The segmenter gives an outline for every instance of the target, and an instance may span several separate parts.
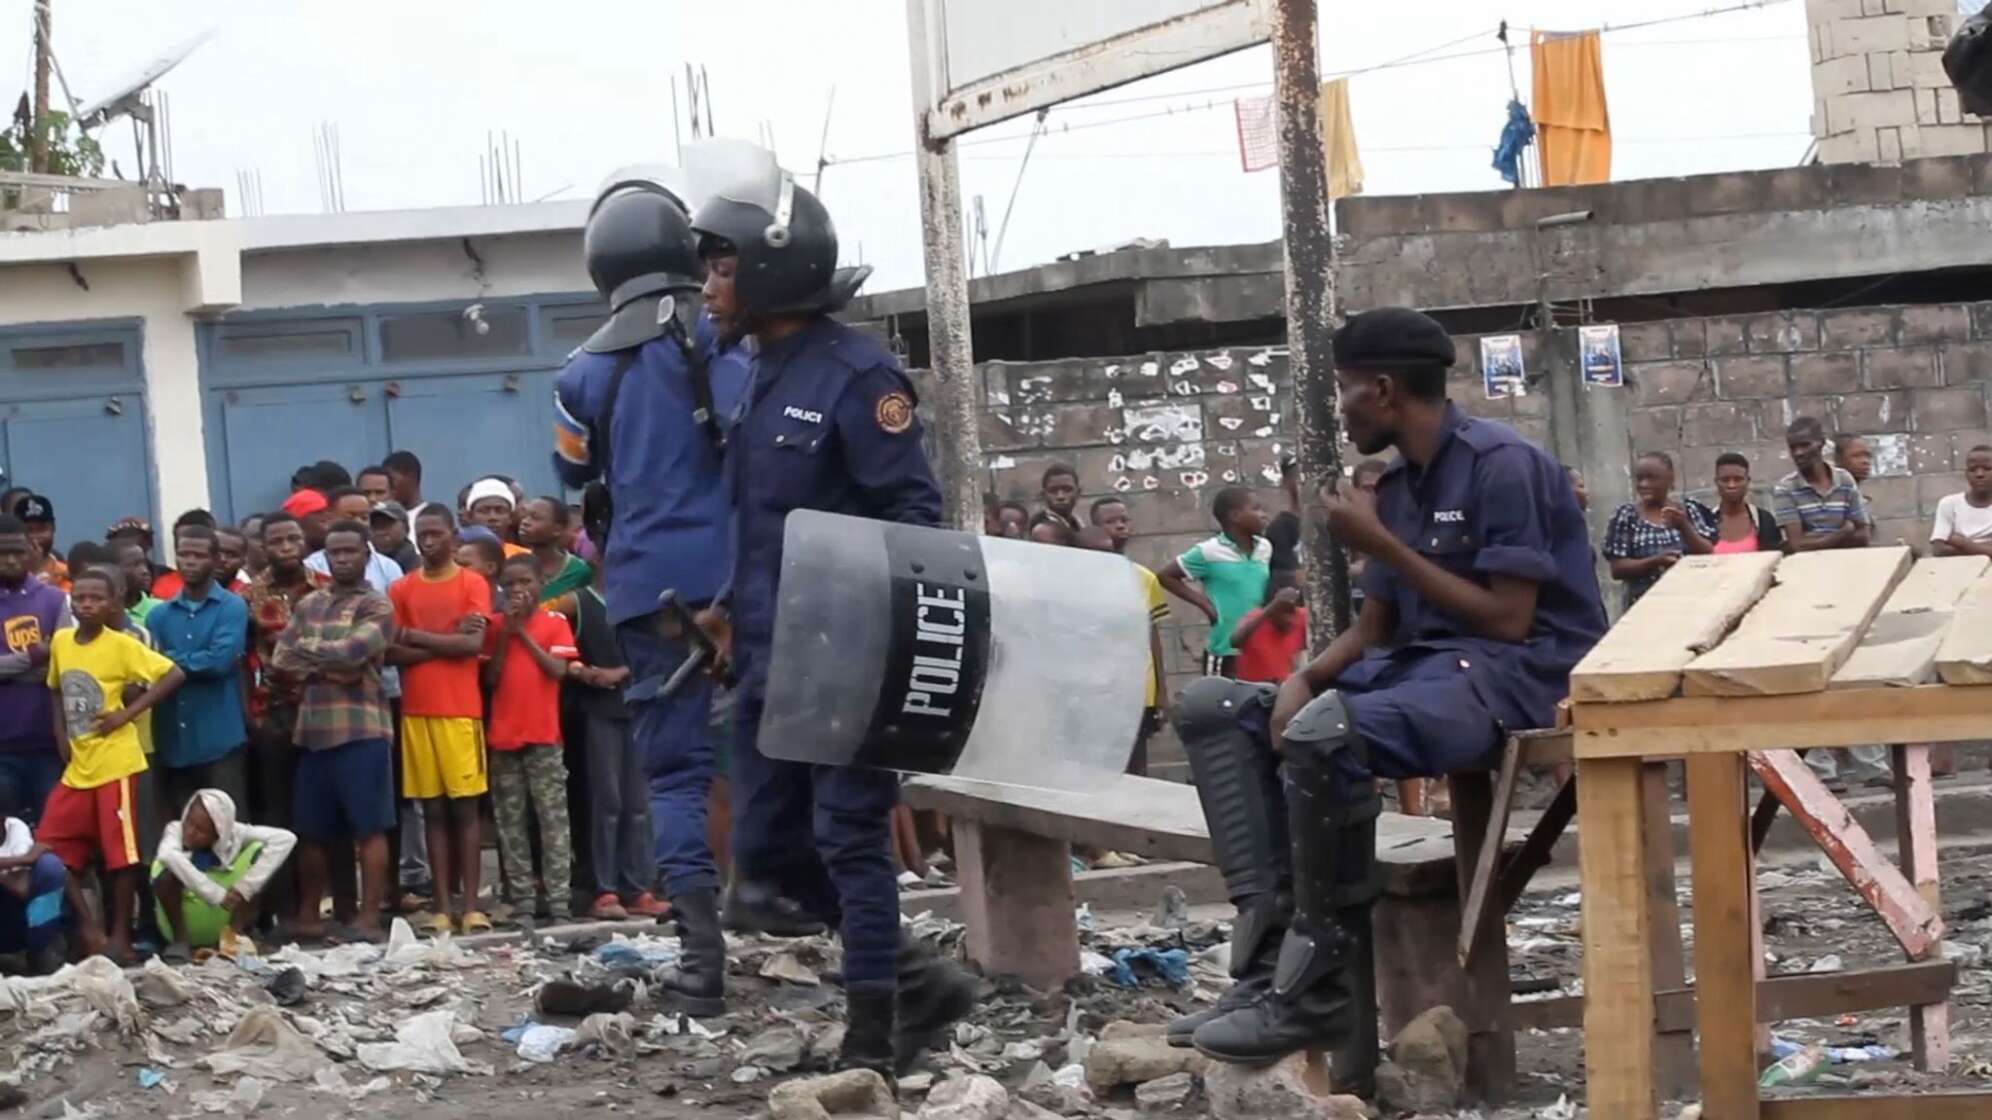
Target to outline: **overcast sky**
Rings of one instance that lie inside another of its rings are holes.
[[[75,95],[86,103],[205,26],[218,33],[160,84],[171,94],[176,177],[190,185],[223,187],[235,214],[237,170],[260,170],[268,213],[320,210],[311,132],[320,121],[338,124],[348,210],[476,204],[486,130],[508,130],[521,144],[524,198],[582,198],[616,165],[672,157],[671,79],[690,61],[708,72],[719,133],[752,138],[767,128],[785,165],[813,174],[830,90],[835,87],[822,192],[839,225],[845,260],[875,264],[874,292],[921,281],[904,0],[565,0],[427,0],[175,0],[54,0],[56,49]],[[1279,226],[1276,171],[1241,172],[1231,98],[1270,91],[1270,51],[1261,47],[1055,109],[1018,190],[999,269],[1021,268],[1075,250],[1151,236],[1186,245],[1272,240]],[[1559,30],[1647,21],[1724,5],[1724,0],[1433,0],[1417,4],[1323,2],[1322,70],[1351,71],[1422,51],[1459,57],[1354,76],[1350,92],[1371,195],[1502,188],[1487,162],[1509,98],[1509,62],[1492,37],[1499,21]],[[1810,97],[1803,0],[1787,0],[1756,10],[1607,33],[1604,54],[1618,179],[1795,164],[1806,150]],[[992,241],[1018,177],[1029,121],[1014,121],[970,136],[962,155],[965,206],[981,195]],[[0,26],[27,81],[32,0],[0,0]],[[132,174],[129,124],[117,123],[102,138],[108,153]],[[1515,78],[1528,94],[1527,50],[1515,52]]]

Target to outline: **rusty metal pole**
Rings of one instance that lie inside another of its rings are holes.
[[[1341,480],[1340,431],[1331,349],[1336,312],[1333,238],[1330,225],[1325,152],[1320,119],[1316,0],[1274,0],[1272,28],[1281,182],[1287,333],[1297,431],[1305,541],[1310,545],[1304,572],[1308,602],[1313,603],[1311,645],[1318,650],[1350,624],[1350,593],[1346,553],[1328,536],[1313,497],[1321,485]]]
[[[921,197],[929,354],[938,399],[931,402],[940,457],[936,467],[944,494],[949,525],[972,533],[980,530],[984,469],[979,437],[979,407],[983,396],[972,358],[971,325],[957,153],[953,138],[933,139],[928,131],[928,114],[945,93],[939,28],[927,0],[908,0],[909,40],[913,43],[912,76],[917,170]]]
[[[36,0],[34,11],[34,53],[32,119],[30,132],[29,171],[36,173],[46,173],[49,168],[49,145],[52,138],[49,119],[50,81],[52,58],[52,0]]]

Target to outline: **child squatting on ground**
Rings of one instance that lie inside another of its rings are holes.
[[[246,933],[258,918],[258,895],[291,855],[297,840],[292,831],[237,822],[235,801],[220,789],[197,790],[180,819],[165,825],[151,873],[153,896],[157,906],[159,930],[170,942],[162,954],[168,960],[186,960],[191,949],[225,949],[226,932]]]

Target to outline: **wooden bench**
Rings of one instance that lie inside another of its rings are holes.
[[[1070,849],[1074,845],[1126,852],[1153,859],[1211,864],[1214,858],[1197,792],[1186,784],[1115,774],[1089,794],[1011,787],[933,776],[910,779],[901,792],[908,806],[944,812],[951,819],[969,957],[988,973],[1015,975],[1042,989],[1055,989],[1080,970]],[[1463,960],[1454,953],[1466,875],[1479,862],[1481,829],[1493,814],[1491,781],[1483,773],[1454,783],[1455,807],[1472,819],[1458,836],[1451,821],[1386,813],[1378,817],[1377,842],[1382,892],[1373,911],[1378,1006],[1387,1036],[1433,1005],[1451,1004],[1470,1031],[1469,1086],[1490,1102],[1507,1098],[1514,1080],[1514,1039],[1507,1012],[1510,993],[1505,937],[1484,937]],[[1512,844],[1511,869],[1530,848],[1525,841]],[[1498,930],[1502,915],[1489,908],[1486,919]]]

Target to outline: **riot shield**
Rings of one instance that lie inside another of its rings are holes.
[[[940,774],[1007,785],[1085,791],[1126,766],[1145,704],[1149,660],[1148,613],[1131,563],[1118,555],[798,510],[788,517],[774,639],[759,746],[770,758]]]

